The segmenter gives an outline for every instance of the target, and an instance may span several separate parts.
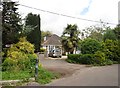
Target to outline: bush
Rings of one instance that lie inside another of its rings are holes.
[[[28,42],[24,36],[22,39],[21,37],[18,43],[14,45],[17,49],[18,50],[19,50],[27,54],[34,54],[34,49],[35,51],[34,46],[34,45]]]
[[[45,52],[45,49],[44,48],[40,48],[40,52],[43,53]]]
[[[67,61],[71,63],[75,63],[86,64],[92,64],[93,62],[93,55],[91,54],[69,54],[68,57]]]
[[[83,40],[81,43],[81,53],[84,54],[93,54],[97,51],[101,49],[101,43],[98,41],[94,39],[86,38],[88,39]]]
[[[94,58],[94,64],[102,65],[106,65],[106,61],[105,54],[103,52],[99,51],[97,51],[96,53],[95,51]]]
[[[99,51],[98,51],[94,54],[70,54],[68,55],[68,59],[66,61],[70,63],[76,63],[81,64],[94,65],[99,65],[101,66],[106,65],[110,65],[114,63],[110,60],[105,58],[105,54],[103,52]]]
[[[17,65],[17,62],[15,60],[8,58],[7,57],[2,65],[2,70],[5,71],[11,71],[15,69]]]
[[[93,54],[82,54],[79,59],[80,59],[80,63],[83,64],[93,64],[94,63],[93,60]]]
[[[13,71],[18,70],[22,70],[31,69],[34,65],[35,67],[35,60],[37,57],[37,56],[34,52],[34,46],[30,43],[24,38],[20,38],[20,41],[16,44],[11,45],[11,46],[7,51],[7,55],[5,56],[7,56],[2,64],[3,68],[2,66],[2,70],[6,71],[9,70]]]
[[[120,52],[119,41],[108,40],[108,39],[104,42],[103,46],[104,50],[103,51],[105,54],[107,59],[109,59],[113,61],[118,61],[119,63],[120,59]]]
[[[80,63],[80,59],[79,59],[81,55],[82,54],[68,54],[68,58],[67,61],[73,63]]]

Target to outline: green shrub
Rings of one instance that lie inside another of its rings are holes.
[[[104,41],[108,39],[113,40],[117,40],[117,38],[114,32],[114,30],[110,29],[106,30],[106,31],[103,36],[103,39]]]
[[[108,40],[108,39],[104,42],[103,46],[104,50],[103,52],[105,53],[107,59],[109,59],[113,61],[118,61],[119,63],[120,59],[120,52],[119,41]]]
[[[83,54],[78,58],[80,59],[80,63],[83,64],[93,64],[94,63],[93,60],[93,54]]]
[[[94,64],[102,65],[106,65],[106,61],[105,54],[103,52],[99,51],[97,51],[96,53],[95,51],[94,58]]]
[[[6,70],[13,70],[11,71],[18,70],[23,70],[30,69],[30,71],[32,67],[35,66],[35,60],[37,57],[37,56],[34,52],[34,46],[30,43],[24,38],[20,38],[20,41],[16,44],[11,45],[11,46],[7,51],[7,56],[3,63],[2,64],[3,67],[1,68],[5,71]],[[15,67],[15,69],[12,69],[12,67]]]
[[[106,65],[110,65],[114,63],[110,60],[105,58],[105,54],[103,52],[99,51],[98,51],[96,52],[94,53],[96,54],[70,54],[68,55],[68,59],[66,61],[70,63],[74,63],[83,64],[92,65],[96,65],[99,66],[97,65],[101,66]]]
[[[71,63],[75,63],[86,64],[92,64],[93,62],[93,55],[91,54],[70,54],[69,53],[68,58],[69,59],[65,60]]]
[[[2,70],[5,71],[10,71],[15,70],[16,66],[17,66],[17,62],[15,60],[8,58],[7,57],[2,65]]]
[[[22,39],[21,37],[18,43],[14,45],[17,49],[27,54],[34,54],[34,49],[35,51],[34,46],[34,45],[28,42],[24,36]]]
[[[40,48],[40,52],[43,53],[45,52],[45,49],[44,48]]]
[[[79,59],[81,55],[82,54],[68,54],[68,61],[74,63],[79,63],[80,61],[80,59]]]
[[[108,59],[106,59],[105,63],[106,61],[106,65],[110,65],[114,64],[114,62]]]
[[[101,43],[98,41],[94,39],[88,38],[84,40],[81,42],[81,53],[84,54],[93,54],[97,51],[101,49]]]

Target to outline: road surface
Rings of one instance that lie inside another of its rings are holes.
[[[57,60],[51,59],[53,60],[47,59],[43,59],[42,56],[40,56],[40,60],[43,66],[44,67],[49,70],[56,71],[61,73],[65,75],[61,78],[56,80],[54,80],[50,83],[45,85],[48,86],[118,86],[118,66],[117,64],[108,66],[91,67],[86,67],[85,65],[73,64],[68,63],[63,59],[55,59]]]

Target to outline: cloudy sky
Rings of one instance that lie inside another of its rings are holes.
[[[76,17],[86,19],[98,21],[101,19],[103,21],[116,24],[118,23],[118,3],[120,0],[12,0],[14,1],[18,1],[20,5],[21,4],[36,8],[49,11],[58,13],[62,14]],[[33,9],[28,8],[21,6],[19,6],[19,10],[20,14],[24,17],[25,16],[30,12],[34,13],[35,14],[40,14],[41,18],[41,30],[47,30],[51,31],[55,34],[61,35],[64,29],[67,25],[68,24],[77,24],[79,28],[79,30],[81,30],[92,25],[98,24],[98,23],[86,21],[84,20],[70,18],[58,15],[48,13],[40,11]],[[116,25],[107,25],[113,27]]]

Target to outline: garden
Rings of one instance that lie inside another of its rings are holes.
[[[68,54],[68,58],[69,59],[65,60],[71,63],[84,64],[96,66],[102,66],[116,64],[120,63],[120,52],[119,41],[112,40],[108,39],[104,41],[106,42],[100,42],[94,39],[89,38],[87,39],[86,39],[82,41],[81,42],[80,44],[81,54]]]
[[[23,83],[31,81],[30,80],[30,78],[35,78],[35,70],[36,60],[38,57],[34,52],[34,45],[33,45],[27,41],[25,37],[24,38],[20,38],[19,42],[15,44],[12,44],[10,48],[6,50],[6,55],[4,55],[4,57],[2,61],[2,78],[3,82],[5,80],[21,80],[20,83],[15,84],[14,85],[18,85],[22,85]],[[38,68],[38,75],[36,80],[32,80],[41,84],[45,84],[51,82],[52,79],[55,79],[59,77],[59,74],[48,71],[42,67],[41,63],[39,61]],[[10,84],[11,86],[12,85],[14,84],[11,84]],[[4,82],[3,85],[5,85]],[[9,84],[8,82],[7,86],[8,84],[9,86]]]
[[[61,37],[62,39],[62,44],[64,49],[68,54],[68,58],[65,60],[70,63],[85,64],[95,66],[102,66],[115,64],[119,64],[120,62],[120,25],[115,26],[117,27],[111,28],[105,24],[101,22],[102,27],[98,25],[94,25],[84,29],[82,31],[78,30],[78,26],[76,24],[72,25],[73,24],[68,24],[66,28],[65,28]],[[74,53],[78,50],[81,52],[78,54]],[[80,35],[81,37],[81,38],[79,37]]]

